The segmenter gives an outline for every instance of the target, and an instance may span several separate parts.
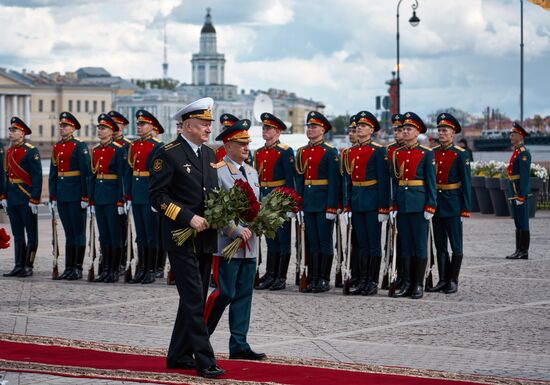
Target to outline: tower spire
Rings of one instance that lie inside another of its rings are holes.
[[[167,51],[167,42],[166,25],[166,21],[164,21],[164,61],[162,65],[164,79],[167,79],[168,75],[168,70]]]

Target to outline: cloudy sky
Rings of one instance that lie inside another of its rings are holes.
[[[328,113],[337,114],[375,108],[375,95],[384,95],[396,61],[396,0],[209,0],[205,1],[179,0],[0,0],[0,66],[20,70],[71,71],[83,66],[102,66],[113,74],[128,78],[157,78],[162,76],[163,22],[167,21],[169,76],[184,82],[191,82],[190,54],[198,51],[199,36],[207,6],[211,7],[213,20],[218,36],[218,51],[226,55],[226,82],[247,90],[275,88],[284,89],[325,102]],[[479,115],[484,107],[498,108],[512,118],[519,118],[520,52],[520,0],[418,0],[417,16],[422,20],[414,29],[408,22],[414,0],[403,0],[400,8],[402,100],[402,110],[412,110],[424,115],[439,109],[452,106]],[[525,82],[525,117],[537,114],[550,115],[550,12],[524,0]]]

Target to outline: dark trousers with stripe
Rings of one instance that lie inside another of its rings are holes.
[[[246,339],[249,328],[254,278],[256,270],[256,258],[233,258],[230,262],[219,256],[214,256],[213,263],[213,276],[216,283],[217,289],[211,293],[205,307],[205,318],[210,336],[213,333],[226,307],[229,306],[229,326],[231,335],[229,343],[229,350],[230,354],[234,354],[244,350],[251,349]]]
[[[514,223],[517,230],[529,231],[529,200],[525,200],[524,204],[518,206],[515,201],[511,201],[512,209],[512,214],[514,219]]]
[[[121,227],[116,204],[112,204],[110,205],[96,205],[95,208],[96,219],[99,232],[99,240],[102,245],[118,248],[123,247],[121,233],[124,229]]]
[[[398,212],[397,221],[398,232],[400,237],[401,251],[403,258],[409,258],[413,257],[419,260],[427,260],[427,254],[428,221],[424,217],[424,212],[406,213]]]
[[[382,255],[381,246],[381,224],[378,220],[378,213],[375,209],[371,211],[363,212],[353,212],[351,220],[352,219],[353,228],[356,232],[359,249],[359,253],[360,257],[368,257],[372,256],[379,257]]]
[[[37,215],[32,213],[31,209],[27,204],[23,205],[7,206],[7,213],[9,218],[15,244],[19,244],[27,248],[32,251],[36,251],[38,246],[38,234]],[[26,234],[26,241],[25,238],[25,232]]]
[[[272,253],[289,254],[291,245],[291,220],[288,220],[277,230],[276,237],[272,239],[266,237],[268,252]]]
[[[451,250],[455,254],[463,254],[463,229],[461,220],[459,216],[449,217],[445,217],[443,218],[434,216],[432,220],[433,222],[433,231],[434,241],[438,256],[439,255],[448,254],[448,243],[450,243]]]
[[[306,235],[308,242],[309,251],[313,256],[320,253],[326,255],[332,255],[334,251],[333,233],[334,221],[326,219],[326,212],[305,212],[304,216]]]
[[[179,363],[193,363],[193,355],[197,370],[205,369],[215,364],[214,352],[210,344],[208,330],[204,321],[204,302],[208,288],[212,258],[211,254],[198,254],[190,252],[169,251],[168,255],[180,298],[176,319],[167,356],[167,362],[169,366]]]
[[[155,234],[159,228],[154,226],[153,215],[150,204],[132,204],[132,208],[133,212],[136,235],[136,243],[139,247],[150,248],[155,248],[155,241],[156,237]]]
[[[86,236],[85,232],[86,228],[86,210],[81,208],[81,201],[71,202],[58,202],[58,210],[59,214],[65,234],[67,246],[79,246],[84,247],[86,243]]]

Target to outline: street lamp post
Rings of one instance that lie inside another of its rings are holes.
[[[399,8],[403,0],[399,0],[397,7],[396,19],[397,27],[396,41],[397,47],[397,112],[400,113],[400,83],[401,85],[400,76],[400,54],[399,41],[400,37],[399,30]],[[418,7],[418,0],[414,0],[414,4],[412,4],[413,16],[409,19],[409,23],[414,27],[415,27],[419,24],[420,20],[416,15],[416,10]]]
[[[523,0],[520,0],[520,14],[521,19],[520,23],[521,27],[520,52],[520,124],[523,125],[524,105],[524,96],[523,92],[524,88],[524,54],[523,31]]]

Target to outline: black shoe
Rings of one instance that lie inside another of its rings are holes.
[[[452,294],[457,292],[458,288],[458,283],[451,280],[446,287],[444,291],[447,294]]]
[[[447,287],[447,282],[444,280],[439,280],[435,287],[425,289],[426,292],[441,292],[445,291],[446,285]]]
[[[306,293],[317,292],[313,290],[315,290],[318,284],[318,279],[312,279],[310,283],[308,285],[304,291]]]
[[[267,273],[265,280],[261,283],[254,289],[259,290],[265,290],[270,288],[275,282],[275,278],[273,273]]]
[[[141,282],[143,284],[149,284],[155,282],[156,278],[155,277],[155,272],[151,271],[147,272]]]
[[[16,276],[21,277],[28,277],[33,275],[33,269],[30,267],[26,267],[21,270],[21,272]]]
[[[235,353],[230,354],[229,358],[231,359],[250,360],[263,360],[267,358],[266,354],[262,353],[257,353],[250,349]]]
[[[213,365],[209,367],[196,372],[198,375],[205,378],[215,378],[225,374],[225,370],[224,370],[220,368],[216,366],[218,365]]]
[[[423,296],[423,287],[421,284],[417,284],[413,289],[411,293],[411,298],[414,299],[421,299]]]
[[[159,270],[158,268],[155,273],[155,278],[160,278],[158,279],[164,278],[164,270]]]
[[[350,292],[351,295],[359,295],[366,289],[367,285],[367,281],[364,279],[360,281],[361,282],[357,285],[356,289]]]
[[[183,369],[187,370],[196,369],[196,365],[194,361],[189,361],[191,362],[178,362],[167,364],[167,368],[170,369]]]
[[[286,288],[286,279],[281,278],[277,278],[274,283],[269,289],[271,291],[273,291],[282,290]]]
[[[319,281],[318,285],[312,289],[313,294],[314,293],[318,293],[325,292],[330,290],[330,285],[328,281],[322,278]]]
[[[18,276],[23,270],[23,268],[19,267],[15,267],[13,270],[8,273],[4,273],[3,276],[5,277],[9,277]]]
[[[378,288],[378,283],[370,281],[367,285],[365,289],[361,292],[361,295],[366,296],[372,296],[377,294]]]
[[[79,279],[77,274],[76,269],[72,271],[65,279],[66,280],[72,281],[73,280],[77,280]]]

